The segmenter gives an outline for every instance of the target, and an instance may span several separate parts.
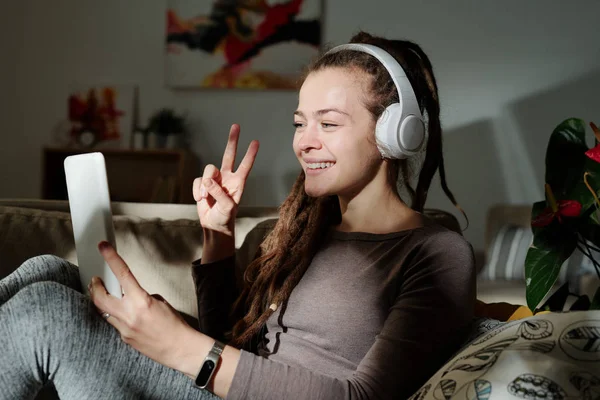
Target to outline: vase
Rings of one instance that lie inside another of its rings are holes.
[[[154,132],[150,132],[148,135],[148,140],[147,147],[150,149],[156,149],[165,148],[166,136],[162,135],[160,135]]]
[[[145,137],[145,135],[141,132],[135,132],[133,135],[133,149],[137,150],[144,149],[145,145],[144,141]]]
[[[149,149],[153,149],[157,148],[158,144],[158,136],[157,134],[153,132],[149,132],[147,138],[147,148]]]
[[[176,134],[171,134],[166,137],[166,143],[165,147],[168,149],[176,149],[180,147],[180,135]]]

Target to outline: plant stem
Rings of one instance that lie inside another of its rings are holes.
[[[596,206],[600,206],[600,198],[599,200],[596,194],[596,193],[589,183],[587,179],[587,176],[591,174],[590,173],[586,171],[584,174],[584,182],[586,186],[590,192],[593,196],[594,197]]]

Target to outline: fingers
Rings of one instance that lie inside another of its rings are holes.
[[[236,172],[236,173],[240,173],[240,178],[245,182],[253,166],[257,153],[259,149],[259,143],[257,140],[253,140],[250,144],[245,155]]]
[[[233,171],[237,149],[240,131],[240,126],[237,124],[233,124],[230,129],[228,140],[224,153],[222,161],[221,170],[229,172],[229,171]]]
[[[103,319],[108,322],[108,323],[114,327],[121,333],[126,329],[126,325],[119,319],[115,316],[109,313],[109,317]]]
[[[198,178],[194,181],[193,191],[194,199],[198,202],[207,197],[207,192],[205,186],[202,184],[208,179],[212,179],[217,182],[221,182],[221,174],[219,170],[213,164],[208,164],[205,168],[202,177]]]
[[[213,197],[216,202],[218,211],[225,215],[229,216],[231,212],[234,208],[236,204],[232,198],[228,195],[218,183],[211,179],[203,179],[203,185],[206,189],[208,193]]]
[[[203,177],[199,177],[194,180],[192,190],[194,199],[196,202],[200,202],[202,200],[206,198],[208,193],[203,185]]]
[[[109,294],[100,278],[94,277],[88,287],[92,301],[101,315],[103,319],[115,328],[122,334],[128,328],[124,322],[126,316],[123,314],[121,300],[114,297]]]
[[[103,257],[115,275],[121,286],[125,294],[132,295],[138,295],[143,292],[143,290],[127,265],[124,261],[118,254],[109,242],[103,241],[98,246],[100,252]]]
[[[101,279],[97,277],[93,277],[91,282],[88,288],[90,292],[91,298],[95,306],[102,312],[106,312],[112,316],[121,319],[125,316],[122,315],[122,306],[119,299],[109,294],[104,285]]]
[[[199,177],[194,180],[192,189],[193,195],[194,200],[197,202],[201,201],[202,197],[201,195],[202,193],[202,178]]]
[[[221,178],[221,172],[217,169],[215,165],[211,164],[208,164],[204,169],[202,177],[204,179],[213,179],[219,182],[220,182]]]

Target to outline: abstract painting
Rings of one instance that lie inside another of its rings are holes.
[[[318,55],[321,44],[321,26],[322,0],[217,0],[207,1],[185,0],[169,0],[167,12],[166,39],[166,85],[173,88],[207,88],[294,89],[305,65]]]

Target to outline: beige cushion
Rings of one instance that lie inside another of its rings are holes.
[[[196,318],[197,312],[193,283],[190,270],[192,261],[201,257],[203,239],[201,226],[197,220],[187,219],[166,220],[155,218],[143,218],[127,215],[117,215],[113,217],[118,251],[127,263],[142,286],[150,293],[161,293],[175,308]],[[55,254],[76,264],[77,261],[69,213],[64,212],[14,207],[0,207],[0,278],[7,275],[29,258],[42,254]],[[236,243],[238,264],[240,269],[255,255],[258,245],[273,225],[273,217],[241,217],[236,219]]]

